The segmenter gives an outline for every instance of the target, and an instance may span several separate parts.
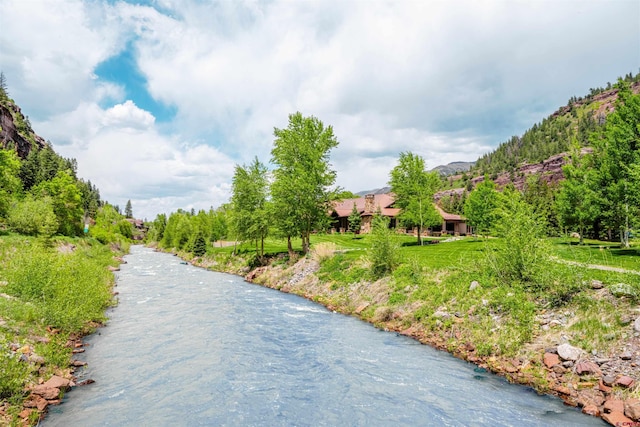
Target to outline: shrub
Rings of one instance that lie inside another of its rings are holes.
[[[550,249],[547,241],[542,238],[544,234],[544,223],[540,217],[534,213],[532,207],[523,201],[518,192],[508,192],[503,199],[503,203],[499,213],[499,219],[495,226],[495,234],[502,238],[488,252],[487,263],[490,270],[503,284],[522,283],[527,287],[536,290],[543,288],[549,279],[546,274],[550,262]]]
[[[11,228],[17,232],[23,234],[37,236],[50,237],[57,231],[59,224],[53,209],[53,205],[51,201],[50,197],[46,197],[35,199],[31,196],[27,196],[25,200],[17,203],[9,210],[8,221]]]
[[[388,227],[388,219],[377,215],[374,219],[371,236],[371,247],[369,251],[369,259],[371,263],[371,273],[374,278],[380,278],[392,272],[399,264],[399,253],[400,245],[395,235]]]

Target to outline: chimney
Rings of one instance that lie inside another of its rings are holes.
[[[375,198],[374,194],[368,194],[365,197],[364,213],[369,213],[371,214],[375,212],[374,199]]]

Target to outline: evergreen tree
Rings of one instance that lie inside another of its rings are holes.
[[[352,211],[348,218],[350,232],[351,230],[354,234],[354,236],[359,233],[361,226],[362,218],[360,213],[357,208],[356,204],[354,201]]]
[[[133,216],[131,200],[128,200],[125,207],[125,217],[128,218],[133,218]]]

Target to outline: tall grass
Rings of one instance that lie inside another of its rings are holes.
[[[60,253],[55,249],[35,243],[26,245],[18,251],[5,263],[2,275],[7,285],[3,287],[4,292],[36,307],[36,314],[40,322],[70,332],[81,332],[88,322],[104,320],[104,310],[110,304],[112,296],[108,285],[112,280],[112,274],[106,269],[111,257],[111,252],[104,246],[85,246],[70,253]]]

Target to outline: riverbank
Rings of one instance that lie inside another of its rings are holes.
[[[246,259],[226,256],[186,258],[193,265],[243,276],[248,281],[285,292],[297,294],[322,304],[331,310],[358,317],[381,328],[411,337],[504,377],[512,382],[532,387],[538,392],[559,397],[568,405],[579,407],[584,414],[601,417],[611,425],[630,425],[640,421],[640,403],[636,386],[640,373],[640,322],[634,298],[618,283],[605,283],[594,278],[585,283],[571,303],[563,304],[545,304],[518,318],[517,310],[507,311],[501,306],[524,296],[510,289],[497,297],[496,290],[482,284],[483,279],[475,280],[472,274],[459,273],[455,281],[447,280],[448,272],[420,269],[418,278],[412,269],[376,281],[366,280],[363,272],[367,267],[351,260],[342,263],[305,257],[292,264],[279,257],[273,258],[268,266],[248,269]],[[523,333],[527,334],[508,343],[495,340],[497,335],[503,340],[513,332]],[[593,319],[599,317],[604,328],[594,330]],[[338,271],[344,278],[339,280],[327,270]],[[407,297],[422,292],[419,297]]]
[[[117,245],[106,246],[92,240],[64,238],[48,241],[15,235],[0,235],[0,425],[37,425],[50,406],[60,404],[64,393],[77,386],[88,384],[90,380],[77,382],[73,371],[85,363],[75,360],[75,355],[86,350],[81,338],[92,332],[106,320],[105,309],[115,304],[113,289],[115,284],[113,273],[123,261],[120,257],[128,248]]]

